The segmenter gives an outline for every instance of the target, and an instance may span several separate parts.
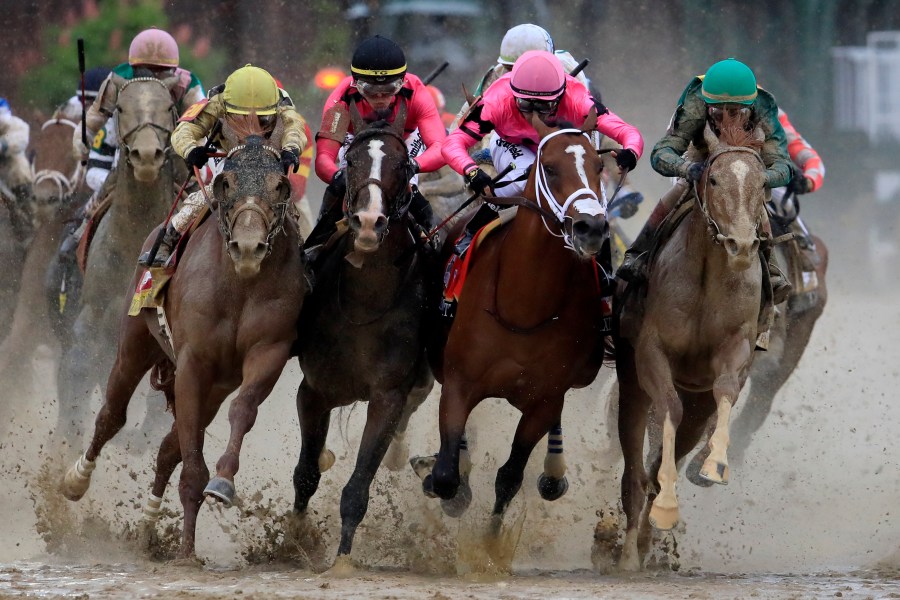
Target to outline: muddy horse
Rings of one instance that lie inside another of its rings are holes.
[[[244,437],[254,424],[260,405],[271,391],[289,358],[296,335],[296,324],[307,289],[299,237],[294,220],[285,217],[289,201],[290,186],[280,167],[280,150],[266,145],[259,135],[249,135],[244,145],[233,148],[226,159],[223,172],[212,183],[218,218],[209,218],[192,234],[168,286],[162,309],[143,308],[138,316],[123,316],[116,362],[109,377],[104,403],[97,417],[93,438],[87,450],[67,473],[62,492],[73,501],[86,493],[97,458],[104,445],[125,425],[128,402],[141,379],[151,370],[174,412],[175,422],[159,448],[155,479],[144,512],[152,527],[170,476],[184,456],[179,491],[185,515],[180,558],[194,557],[196,520],[205,495],[231,506],[235,496],[234,480]],[[229,406],[231,433],[224,453],[219,459],[212,480],[202,454],[205,432],[226,397],[240,386],[240,391]],[[147,271],[139,267],[132,281],[132,291],[146,281]],[[144,244],[145,251],[157,236],[155,231]]]
[[[597,113],[591,112],[581,129],[549,127],[535,117],[532,122],[541,139],[525,190],[512,221],[483,239],[471,259],[470,268],[443,351],[432,354],[433,369],[442,386],[439,423],[441,446],[431,473],[423,481],[424,494],[446,500],[456,497],[462,481],[460,462],[465,426],[472,410],[486,397],[505,398],[522,412],[507,462],[498,470],[495,486],[496,496],[492,520],[494,533],[499,530],[504,512],[522,484],[524,467],[536,443],[550,432],[559,431],[565,395],[569,389],[587,386],[595,379],[604,357],[603,297],[606,279],[597,257],[608,247],[609,231],[601,188],[602,162],[588,135],[595,126]],[[552,501],[562,496],[567,488],[564,462],[548,460],[537,485],[542,497]]]
[[[765,167],[759,154],[761,132],[746,132],[739,124],[724,124],[719,139],[707,127],[705,136],[710,152],[705,172],[695,187],[694,205],[652,259],[645,297],[640,290],[623,298],[624,311],[616,340],[616,364],[619,383],[619,437],[625,460],[621,491],[627,526],[620,568],[638,571],[651,539],[649,525],[663,531],[673,528],[680,518],[676,490],[677,462],[694,448],[705,430],[708,418],[716,412],[716,427],[709,439],[710,452],[699,472],[704,479],[721,484],[728,483],[729,416],[752,366],[764,288],[769,285],[759,255],[762,225],[765,216]],[[649,419],[652,463],[649,476],[642,460]],[[654,498],[648,512],[644,510],[649,496]]]
[[[299,361],[304,377],[296,395],[302,442],[299,459],[294,472],[295,512],[303,516],[318,486],[323,468],[329,466],[329,452],[324,450],[332,410],[361,400],[368,401],[367,417],[354,471],[342,492],[340,508],[342,527],[335,568],[347,568],[355,531],[367,512],[371,483],[393,437],[401,437],[410,416],[434,385],[424,353],[421,331],[424,298],[423,257],[407,225],[410,196],[407,150],[402,138],[403,117],[398,117],[393,126],[381,121],[366,126],[356,121],[354,128],[357,133],[346,154],[348,180],[345,212],[350,229],[317,259],[314,288],[303,309],[299,325]],[[392,468],[403,468],[404,457]]]

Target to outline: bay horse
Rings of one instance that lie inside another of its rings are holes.
[[[677,463],[698,443],[710,415],[717,413],[716,426],[709,440],[710,453],[700,470],[701,476],[720,485],[728,482],[729,417],[753,362],[764,280],[759,253],[761,228],[766,215],[765,166],[760,156],[761,132],[747,132],[738,124],[725,122],[717,139],[708,126],[704,135],[710,151],[705,172],[696,186],[696,203],[652,261],[642,312],[629,331],[619,328],[616,339],[616,365],[619,382],[619,436],[625,462],[621,486],[622,504],[628,521],[620,568],[638,571],[651,535],[642,515],[649,494],[655,496],[646,519],[658,530],[671,530],[680,519],[676,493]],[[648,477],[643,460],[644,442],[651,413],[654,427],[650,427],[651,455],[657,453]],[[635,311],[634,294],[625,299],[624,312]],[[650,476],[660,485],[651,487]],[[661,450],[653,441],[661,439]]]
[[[155,224],[163,221],[173,200],[176,166],[183,170],[183,161],[173,161],[169,138],[178,116],[170,91],[177,78],[159,80],[153,77],[138,77],[119,83],[116,113],[120,144],[118,163],[110,177],[116,177],[110,207],[97,226],[88,256],[80,302],[57,373],[59,416],[55,430],[58,440],[80,432],[86,421],[94,388],[102,383],[114,360],[121,316],[126,305],[124,290],[134,270],[134,263],[145,237]]]
[[[72,132],[79,125],[57,115],[45,121],[31,141],[35,225],[34,236],[25,254],[20,283],[17,289],[9,278],[5,291],[16,293],[15,302],[10,306],[12,318],[4,318],[3,323],[12,323],[0,346],[0,380],[17,382],[16,389],[26,395],[30,393],[25,379],[31,371],[31,359],[40,344],[58,345],[56,335],[62,326],[63,316],[59,306],[60,282],[55,280],[51,291],[47,289],[45,278],[48,266],[54,263],[66,220],[71,217],[86,195],[81,190],[84,169],[71,153]],[[48,312],[48,303],[53,308]]]
[[[205,495],[230,507],[235,497],[234,481],[243,439],[255,422],[260,404],[267,398],[290,356],[296,336],[296,324],[307,289],[299,237],[294,220],[285,218],[291,185],[281,171],[280,150],[268,145],[255,133],[229,152],[222,172],[213,183],[214,198],[218,203],[217,218],[204,221],[191,235],[168,288],[162,310],[144,308],[139,316],[123,316],[116,361],[109,377],[104,403],[97,417],[93,438],[87,450],[66,473],[61,491],[69,500],[78,500],[87,491],[96,460],[103,446],[125,425],[128,402],[141,379],[152,368],[157,385],[163,388],[176,420],[159,448],[154,484],[143,510],[152,523],[158,513],[164,490],[176,466],[183,460],[179,491],[185,515],[180,558],[194,558],[196,519]],[[218,460],[212,480],[203,457],[204,433],[227,396],[240,386],[240,391],[229,405],[231,432],[224,454]],[[146,281],[146,270],[138,267],[132,280],[132,291]],[[151,247],[156,231],[145,242],[144,249]]]
[[[315,283],[299,320],[298,360],[304,375],[296,396],[302,443],[293,477],[295,514],[304,515],[328,462],[324,449],[332,410],[361,400],[368,401],[367,417],[353,473],[342,492],[340,507],[342,527],[334,570],[351,570],[350,554],[355,533],[367,510],[371,484],[393,437],[401,437],[410,415],[424,400],[433,385],[421,334],[425,294],[423,267],[424,260],[407,226],[410,193],[407,149],[402,137],[404,117],[391,124],[380,120],[365,126],[360,120],[354,122],[355,137],[346,150],[347,193],[344,208],[350,231],[316,259]]]
[[[602,162],[588,135],[596,127],[596,112],[591,112],[581,129],[548,127],[536,115],[531,121],[541,140],[518,210],[512,222],[483,239],[472,262],[443,351],[432,354],[433,369],[442,386],[439,412],[440,448],[430,474],[422,482],[426,496],[454,499],[462,484],[460,462],[466,423],[472,410],[486,397],[503,397],[522,412],[507,461],[497,472],[492,523],[495,534],[499,530],[504,512],[522,484],[525,465],[536,443],[551,431],[551,442],[561,443],[560,424],[566,391],[588,385],[595,379],[605,354],[601,304],[606,280],[598,271],[596,259],[609,242],[601,175]],[[542,497],[552,501],[562,496],[567,488],[564,464],[548,469],[548,460],[537,486]]]

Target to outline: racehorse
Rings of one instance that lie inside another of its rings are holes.
[[[88,256],[81,296],[81,305],[72,327],[70,344],[64,351],[58,373],[59,413],[56,436],[63,437],[80,430],[86,419],[92,393],[112,364],[120,320],[125,300],[122,293],[130,277],[142,243],[153,224],[162,222],[173,199],[174,168],[169,140],[178,115],[169,90],[177,78],[158,80],[152,77],[138,77],[120,84],[116,110],[120,143],[118,164],[110,177],[117,177],[110,207],[96,229]]]
[[[59,295],[60,289],[57,280],[51,302],[55,308],[48,315],[47,306],[42,300],[46,296],[45,275],[48,266],[54,260],[66,219],[69,218],[84,195],[78,192],[82,180],[83,170],[70,151],[73,128],[78,125],[59,116],[45,121],[31,142],[33,181],[35,233],[25,255],[20,286],[16,289],[9,280],[7,292],[17,292],[12,318],[2,320],[11,323],[10,329],[0,345],[0,379],[14,378],[21,386],[23,374],[31,369],[30,361],[38,344],[55,342],[54,332],[60,325]]]
[[[548,127],[536,115],[531,121],[541,139],[523,197],[512,201],[520,206],[512,222],[484,238],[471,258],[469,271],[443,351],[431,354],[432,367],[442,386],[440,405],[440,449],[430,475],[423,480],[424,494],[448,500],[455,497],[461,485],[460,458],[465,426],[471,411],[486,397],[503,397],[522,412],[507,462],[497,471],[493,517],[494,532],[499,531],[503,513],[521,486],[525,465],[535,445],[543,436],[560,427],[565,393],[570,389],[589,385],[596,377],[604,356],[601,297],[606,279],[597,267],[597,255],[609,244],[601,177],[602,161],[587,136],[597,123],[594,111],[580,129]],[[542,497],[550,501],[561,497],[567,489],[564,467],[550,470],[546,468],[537,485]]]
[[[234,480],[243,439],[255,422],[260,404],[267,398],[289,358],[296,335],[295,327],[307,289],[299,237],[294,220],[285,218],[291,188],[280,167],[280,150],[266,145],[256,130],[229,153],[223,171],[213,183],[218,218],[205,221],[192,235],[169,285],[162,311],[144,308],[139,316],[124,316],[117,357],[108,381],[105,401],[98,415],[91,445],[64,477],[63,494],[76,501],[87,491],[99,451],[125,424],[128,403],[139,381],[152,369],[174,412],[175,423],[160,445],[154,483],[144,511],[151,523],[158,514],[164,491],[174,468],[184,459],[179,489],[185,517],[180,557],[194,557],[196,520],[205,495],[231,506],[235,496]],[[228,409],[231,435],[211,481],[202,453],[205,431],[227,396],[239,386],[240,390]],[[138,268],[132,281],[134,290],[146,279],[146,270]],[[153,233],[143,247],[147,250],[157,235]]]
[[[355,532],[366,513],[372,481],[393,437],[402,435],[410,415],[426,397],[434,383],[424,353],[421,329],[424,300],[423,258],[407,225],[410,192],[407,148],[402,137],[404,117],[398,117],[393,126],[381,120],[367,126],[353,114],[356,135],[346,152],[347,197],[345,211],[350,231],[316,259],[315,284],[299,321],[298,358],[304,377],[296,396],[302,440],[301,450],[293,478],[295,493],[294,512],[304,515],[324,469],[329,466],[325,448],[331,410],[361,400],[368,400],[367,418],[353,474],[343,490],[340,507],[342,525],[335,569],[350,569],[350,554]]]
[[[620,567],[629,570],[640,570],[642,555],[650,538],[647,526],[641,520],[649,492],[655,496],[647,516],[650,524],[663,531],[673,528],[679,519],[676,485],[678,461],[696,445],[712,412],[717,412],[716,428],[709,440],[710,453],[699,473],[714,483],[728,483],[729,473],[726,452],[729,440],[729,415],[749,372],[753,358],[764,280],[759,254],[760,230],[765,215],[765,167],[758,151],[761,146],[760,132],[747,132],[738,125],[725,122],[718,140],[707,125],[705,136],[710,152],[704,174],[696,185],[697,203],[654,257],[643,303],[643,313],[628,332],[621,328],[616,339],[616,364],[619,383],[619,436],[625,460],[621,491],[627,526]],[[653,426],[650,430],[651,452],[659,454],[649,470],[660,486],[651,488],[642,456],[649,415],[653,414]],[[624,312],[636,311],[635,293],[624,298]],[[653,443],[661,428],[661,450]]]

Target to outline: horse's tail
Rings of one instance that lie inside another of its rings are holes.
[[[153,365],[150,374],[150,384],[152,389],[164,392],[167,404],[167,409],[174,413],[174,407],[175,397],[174,393],[175,371],[175,366],[168,358],[164,358]]]

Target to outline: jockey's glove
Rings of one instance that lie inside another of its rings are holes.
[[[702,176],[705,169],[705,165],[701,162],[691,162],[685,170],[685,179],[692,183],[698,182]]]
[[[813,182],[810,178],[800,175],[802,176],[797,176],[792,179],[789,185],[789,190],[798,195],[805,194],[811,192],[813,188]]]
[[[415,158],[409,158],[408,165],[408,169],[410,178],[411,178],[418,174],[421,168],[418,162]]]
[[[331,182],[327,187],[326,191],[334,197],[342,199],[346,196],[347,188],[345,173],[343,169],[339,169],[334,175]]]
[[[493,191],[493,185],[491,177],[481,169],[476,167],[465,174],[466,185],[473,193],[484,194],[488,190]]]
[[[73,156],[77,162],[87,160],[89,153],[89,149],[82,137],[82,132],[80,127],[74,129],[73,138]],[[87,139],[92,139],[92,134],[88,129],[87,134]]]
[[[637,155],[632,149],[623,148],[615,152],[616,156],[615,157],[617,165],[623,172],[632,170],[636,167],[637,161]]]
[[[284,173],[286,175],[296,170],[299,166],[299,151],[294,148],[284,148],[281,152],[281,162]]]
[[[202,169],[207,163],[209,158],[207,148],[199,146],[192,149],[185,158],[185,161],[189,168],[193,169],[195,167],[198,169]]]

